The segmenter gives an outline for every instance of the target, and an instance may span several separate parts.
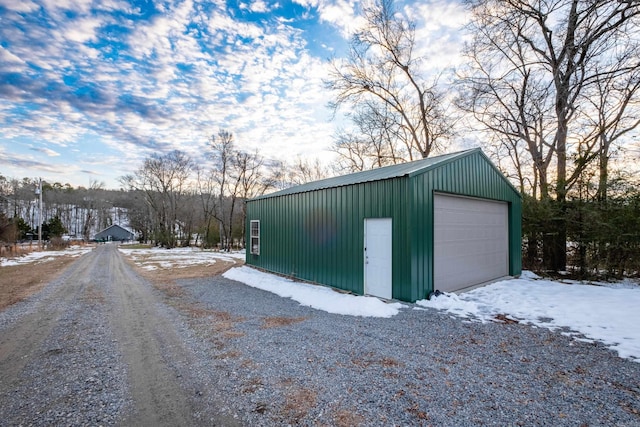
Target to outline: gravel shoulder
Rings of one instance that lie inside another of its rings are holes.
[[[179,282],[190,300],[215,313],[224,312],[229,320],[227,329],[212,327],[210,321],[193,322],[191,327],[210,339],[197,342],[215,361],[213,372],[229,372],[227,376],[218,379],[218,384],[246,425],[436,425],[451,426],[474,425],[595,425],[640,426],[640,364],[620,358],[602,345],[573,341],[560,333],[518,324],[472,323],[432,310],[422,309],[410,304],[397,316],[389,319],[339,316],[300,306],[296,302],[219,277]]]
[[[191,278],[153,285],[131,267],[113,245],[103,245],[76,261],[38,294],[0,312],[0,420],[2,425],[247,425],[255,426],[298,425],[368,426],[413,425],[597,425],[640,426],[640,364],[621,359],[602,345],[573,341],[559,333],[517,324],[473,323],[409,304],[396,317],[385,319],[335,315],[301,306],[293,301],[221,277]]]

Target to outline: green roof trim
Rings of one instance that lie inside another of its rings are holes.
[[[251,200],[257,200],[282,196],[301,193],[368,182],[377,181],[406,176],[414,176],[464,156],[474,153],[479,152],[484,155],[479,147],[462,151],[428,158],[406,163],[382,167],[375,169],[315,181],[292,187],[272,193],[257,197]]]

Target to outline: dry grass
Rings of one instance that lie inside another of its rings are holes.
[[[195,265],[177,268],[165,268],[159,267],[153,270],[150,270],[142,268],[134,262],[127,258],[127,262],[131,265],[146,279],[156,285],[169,285],[173,284],[178,280],[186,279],[203,278],[215,276],[222,274],[231,268],[237,265],[242,265],[242,261],[224,261],[218,260],[213,264],[199,265]],[[137,262],[145,262],[143,258]]]
[[[317,394],[315,391],[302,387],[294,385],[285,380],[284,383],[287,388],[285,396],[285,400],[286,402],[282,408],[282,417],[290,423],[293,424],[299,424],[301,420],[307,416],[308,412],[316,406],[317,402]]]
[[[212,330],[226,338],[237,338],[245,335],[244,332],[234,330],[236,323],[246,320],[243,317],[231,315],[229,312],[209,310],[213,319],[212,322]]]
[[[419,405],[418,403],[414,403],[411,407],[407,408],[407,411],[419,419],[423,421],[429,420],[429,416],[428,415],[425,411],[421,410]]]
[[[352,359],[352,363],[357,366],[364,368],[367,368],[375,365],[389,368],[402,366],[402,363],[397,360],[393,358],[387,357],[380,357],[372,353],[369,353],[363,356],[365,357],[355,358]]]
[[[339,409],[341,410],[336,411],[333,417],[334,425],[337,427],[350,427],[364,425],[366,420],[360,415],[357,412],[344,409]]]
[[[174,298],[178,298],[183,297],[185,293],[182,287],[179,286],[174,283],[168,282],[170,283],[164,282],[152,282],[155,287],[164,293],[167,297]]]
[[[50,261],[20,265],[0,267],[0,310],[21,301],[42,290],[46,284],[55,279],[76,259],[70,256],[59,256]]]
[[[267,317],[263,319],[263,324],[260,328],[264,329],[280,327],[288,326],[293,324],[302,322],[308,319],[308,317]]]
[[[498,314],[493,317],[498,321],[498,323],[513,324],[517,324],[520,322],[519,321],[508,317],[504,314]]]
[[[187,314],[194,321],[198,321],[198,328],[206,330],[208,332],[212,332],[218,336],[226,339],[242,337],[246,333],[234,329],[236,324],[245,320],[242,316],[234,316],[227,312],[223,311],[217,311],[199,306],[192,302],[182,302],[173,304],[177,309]]]
[[[232,350],[217,355],[215,356],[217,359],[221,359],[238,358],[242,355],[239,351]]]

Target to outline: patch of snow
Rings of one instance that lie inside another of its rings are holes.
[[[533,280],[541,279],[541,277],[532,272],[527,270],[523,270],[521,273],[521,274],[520,278],[524,279],[528,279]]]
[[[627,285],[618,287],[593,285],[573,282],[569,284],[551,280],[535,279],[526,274],[523,278],[502,281],[458,295],[448,293],[430,300],[417,301],[418,306],[443,310],[460,317],[480,322],[497,321],[496,315],[504,315],[523,323],[548,328],[552,330],[570,329],[572,338],[582,340],[596,340],[603,343],[618,353],[620,357],[640,362],[640,310],[640,287]]]
[[[124,245],[118,248],[120,251],[142,267],[146,268],[152,265],[164,268],[182,268],[197,265],[208,265],[213,264],[218,261],[226,261],[233,262],[239,259],[244,260],[245,256],[245,251],[233,252],[221,252],[209,250],[203,250],[199,248],[193,247],[166,249],[157,247],[145,249],[136,249],[128,248]]]
[[[224,277],[273,293],[282,297],[290,298],[302,305],[335,314],[368,317],[381,317],[388,318],[396,315],[406,305],[399,303],[386,303],[376,297],[361,296],[339,293],[327,287],[297,282],[278,276],[266,273],[247,267],[232,268],[224,273]]]
[[[63,250],[55,251],[35,251],[16,258],[0,258],[0,267],[11,266],[42,262],[47,262],[53,260],[57,257],[64,256],[78,257],[91,251],[94,248],[90,246],[79,246],[75,245]]]

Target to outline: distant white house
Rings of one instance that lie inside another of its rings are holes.
[[[95,235],[94,240],[99,241],[130,241],[135,238],[135,234],[121,226],[116,224],[115,224],[99,232]]]

